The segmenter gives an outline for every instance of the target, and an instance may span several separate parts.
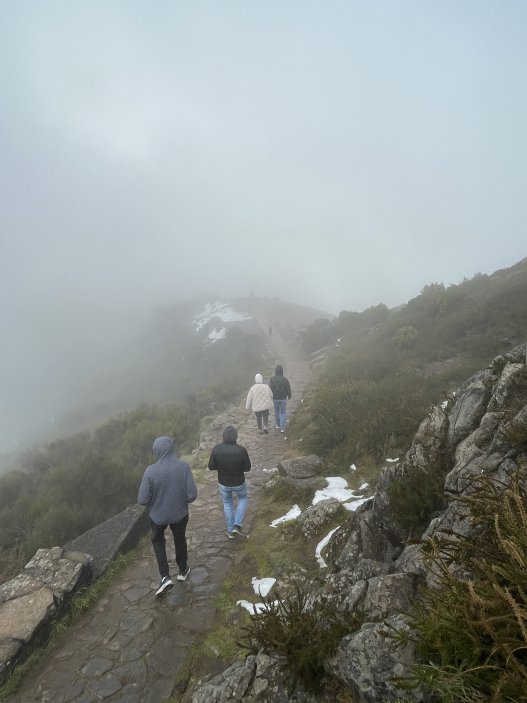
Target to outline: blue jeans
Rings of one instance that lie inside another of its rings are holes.
[[[219,489],[220,495],[223,501],[224,511],[226,521],[227,531],[231,532],[235,524],[241,527],[243,522],[248,505],[248,492],[246,482],[238,486],[225,486],[219,483]],[[235,494],[237,497],[237,502],[236,511],[234,510],[233,497]]]
[[[278,400],[273,400],[275,414],[276,424],[281,430],[285,430],[286,416],[286,411],[287,399],[280,399]]]

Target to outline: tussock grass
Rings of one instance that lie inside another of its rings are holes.
[[[527,489],[524,476],[516,473],[506,485],[489,476],[482,475],[473,479],[471,495],[455,498],[468,511],[473,528],[470,535],[441,534],[427,542],[426,556],[438,579],[438,588],[424,588],[423,600],[414,617],[417,650],[423,663],[416,668],[411,684],[423,686],[444,703],[519,703],[527,699]]]

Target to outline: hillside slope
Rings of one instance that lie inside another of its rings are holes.
[[[338,463],[372,459],[378,461],[391,452],[401,453],[407,449],[421,419],[431,405],[448,397],[449,393],[496,354],[508,352],[527,338],[527,258],[512,267],[498,271],[491,276],[479,275],[458,285],[446,287],[437,283],[426,286],[420,294],[399,308],[390,310],[383,304],[360,312],[341,312],[337,320],[319,320],[309,328],[303,338],[304,350],[319,360],[320,376],[308,395],[295,429],[296,436],[303,437],[311,449]]]

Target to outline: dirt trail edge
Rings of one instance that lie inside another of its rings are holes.
[[[18,692],[9,697],[9,703],[92,703],[103,700],[109,703],[159,703],[173,696],[177,676],[195,639],[210,629],[215,617],[215,598],[228,571],[241,549],[240,538],[229,540],[226,535],[223,512],[218,496],[216,474],[209,473],[200,483],[198,499],[191,507],[188,530],[190,576],[186,582],[177,582],[172,540],[166,539],[174,588],[161,598],[153,597],[159,580],[155,559],[149,541],[142,547],[134,560],[91,610],[58,640],[28,675]],[[288,437],[274,428],[274,414],[270,412],[270,435],[257,434],[254,415],[238,405],[220,416],[226,422],[215,422],[210,437],[210,446],[220,441],[223,425],[231,423],[239,429],[239,443],[248,448],[254,466],[248,476],[250,504],[245,526],[249,532],[261,487],[266,479],[263,469],[275,466],[284,455],[284,444]],[[298,405],[309,377],[309,364],[274,331],[266,340],[273,368],[259,370],[267,380],[277,362],[283,364],[285,375],[290,379],[293,396],[288,405],[288,419]],[[260,320],[261,328],[267,331],[266,321]]]

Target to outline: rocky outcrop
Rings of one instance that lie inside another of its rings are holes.
[[[245,703],[316,703],[320,698],[301,690],[290,692],[290,682],[285,674],[287,669],[285,659],[261,652],[257,655],[252,655],[247,657],[244,662],[237,662],[209,682],[201,686],[192,696],[192,703],[219,703],[243,701]]]
[[[410,641],[402,647],[390,636],[390,630],[411,635],[411,630],[403,615],[396,615],[387,619],[385,623],[366,623],[358,631],[343,638],[334,657],[327,664],[327,669],[344,682],[360,701],[373,701],[384,702],[400,700],[426,701],[422,693],[413,691],[411,695],[396,682],[411,673],[411,667],[415,660],[413,647]]]
[[[298,524],[305,538],[309,539],[319,534],[322,528],[329,522],[334,519],[341,510],[341,504],[336,498],[329,498],[307,508],[298,518]]]
[[[325,554],[331,569],[322,588],[316,585],[307,602],[314,603],[322,594],[334,602],[335,608],[360,611],[365,616],[362,626],[342,639],[335,654],[326,664],[327,671],[339,679],[361,703],[387,703],[401,698],[407,701],[427,700],[421,690],[402,690],[398,684],[416,662],[412,643],[409,620],[403,615],[416,602],[419,582],[434,583],[423,557],[419,543],[407,543],[407,536],[391,509],[389,488],[393,481],[403,480],[412,470],[437,471],[443,476],[445,493],[450,499],[445,510],[433,518],[421,537],[429,537],[441,530],[452,530],[468,535],[472,526],[461,503],[451,498],[474,491],[471,479],[483,473],[495,477],[505,485],[514,471],[527,471],[527,382],[526,345],[522,345],[508,354],[496,358],[489,366],[473,376],[451,398],[434,408],[418,429],[411,447],[402,461],[382,469],[374,498],[358,508],[332,537]],[[260,688],[267,690],[278,665],[271,659],[258,675]],[[227,691],[237,670],[236,666],[221,675],[221,686]],[[200,703],[205,687],[197,688],[192,697],[193,703]],[[389,634],[400,633],[406,643],[403,647]],[[210,693],[219,682],[214,680],[205,684]],[[213,700],[242,700],[232,696]],[[295,700],[291,696],[274,700]],[[268,700],[262,697],[243,700]]]

